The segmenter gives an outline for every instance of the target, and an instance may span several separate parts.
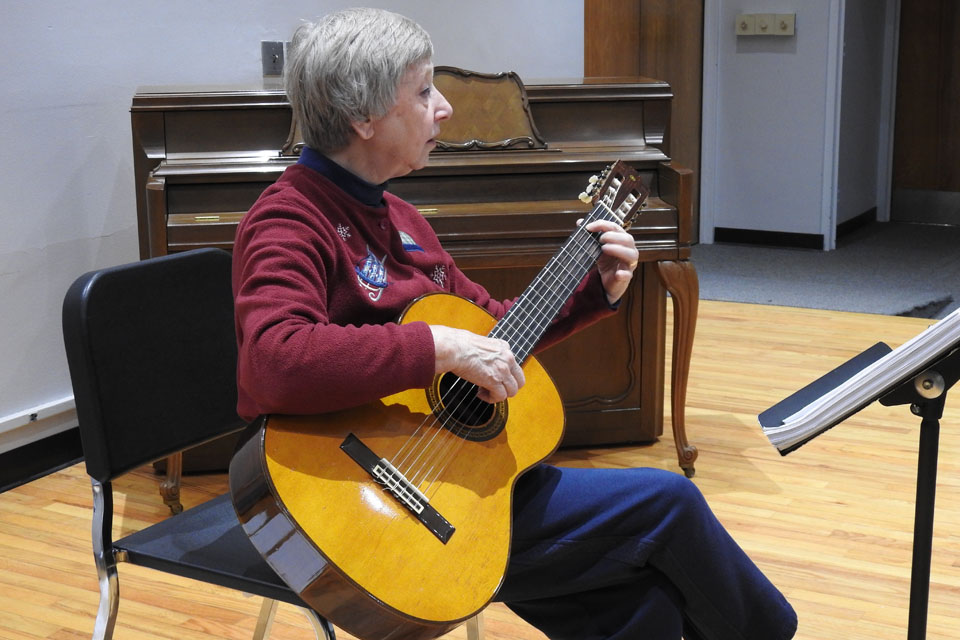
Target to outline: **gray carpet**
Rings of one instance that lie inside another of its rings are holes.
[[[909,224],[889,222],[869,224],[839,239],[837,250],[827,252],[814,250],[727,244],[695,245],[692,250],[692,259],[699,275],[701,299],[743,302],[893,315],[940,318],[960,306],[960,226]]]

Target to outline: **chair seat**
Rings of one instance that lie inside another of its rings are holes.
[[[129,563],[226,587],[308,608],[310,607],[280,579],[255,548],[240,526],[229,494],[225,494],[115,541],[114,548],[127,551]]]

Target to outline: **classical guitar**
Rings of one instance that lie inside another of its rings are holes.
[[[507,340],[524,370],[526,384],[514,398],[492,405],[477,399],[475,386],[451,374],[438,376],[429,388],[408,390],[353,409],[313,416],[273,415],[260,419],[257,432],[239,450],[230,464],[230,487],[239,519],[255,547],[299,597],[335,625],[362,639],[423,640],[441,635],[478,612],[491,601],[503,580],[510,550],[512,489],[519,475],[552,453],[562,438],[564,417],[561,400],[547,372],[530,353],[601,252],[597,237],[583,228],[598,217],[629,227],[649,192],[633,169],[618,161],[596,179],[581,197],[594,205],[590,214],[499,321],[468,300],[442,293],[427,295],[410,304],[399,321],[444,324]]]

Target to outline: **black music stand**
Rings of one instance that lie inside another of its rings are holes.
[[[908,631],[908,640],[921,640],[925,637],[926,631],[936,486],[940,421],[945,403],[947,391],[960,379],[960,349],[955,349],[939,359],[922,372],[906,380],[878,399],[885,407],[909,404],[911,412],[921,418],[916,497]]]
[[[884,406],[910,405],[911,413],[922,418],[919,447],[908,628],[908,640],[924,640],[926,632],[938,456],[939,430],[947,392],[960,378],[960,348],[955,347],[945,353],[940,353],[929,363],[923,363],[921,372],[905,376],[833,424],[827,425],[805,440],[781,452],[785,455],[877,399]],[[890,348],[881,342],[862,353],[758,416],[761,424],[766,427],[782,423],[783,419],[826,392],[842,383],[889,352]]]

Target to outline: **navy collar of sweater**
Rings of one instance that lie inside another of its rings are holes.
[[[302,164],[326,177],[344,191],[365,205],[373,207],[383,206],[383,194],[388,184],[387,182],[377,185],[369,183],[339,165],[324,155],[304,145],[299,157],[298,164]]]

